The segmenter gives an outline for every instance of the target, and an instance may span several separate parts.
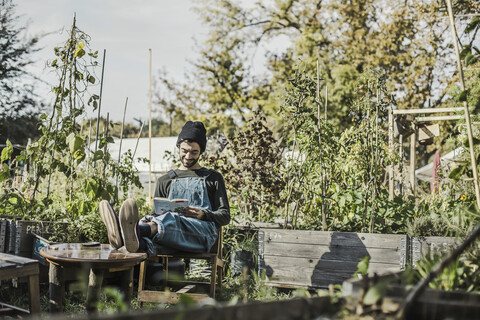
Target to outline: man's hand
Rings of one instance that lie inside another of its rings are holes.
[[[194,207],[190,207],[190,206],[186,208],[182,212],[185,217],[197,218],[195,219],[203,220],[204,218],[204,213],[201,209]]]

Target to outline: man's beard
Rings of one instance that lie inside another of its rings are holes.
[[[198,158],[193,160],[194,161],[187,161],[184,156],[181,160],[184,167],[189,168],[193,167],[198,161],[199,160]]]

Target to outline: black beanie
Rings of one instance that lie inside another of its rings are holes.
[[[202,154],[205,150],[206,146],[206,130],[202,122],[198,121],[193,122],[188,120],[183,127],[178,137],[177,142],[177,146],[178,148],[182,141],[187,140],[193,141],[198,143],[200,147]]]

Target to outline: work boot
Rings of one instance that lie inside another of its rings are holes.
[[[107,229],[109,243],[113,248],[118,249],[123,246],[123,241],[120,228],[118,215],[115,212],[110,204],[107,200],[102,200],[99,205],[99,210],[100,216]]]
[[[134,253],[138,251],[139,247],[139,232],[138,223],[139,219],[138,210],[136,202],[132,199],[127,199],[122,205],[120,210],[119,217],[120,227],[122,236],[124,240],[124,244],[128,252]]]

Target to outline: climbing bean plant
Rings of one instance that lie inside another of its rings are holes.
[[[104,228],[99,227],[99,220],[96,211],[99,200],[106,199],[117,205],[121,196],[125,197],[131,186],[141,187],[136,169],[132,166],[133,156],[131,152],[125,153],[120,161],[112,161],[107,145],[113,141],[107,130],[112,126],[109,122],[104,126],[105,131],[98,134],[98,149],[91,150],[89,144],[92,137],[82,134],[80,122],[86,115],[87,110],[95,111],[98,107],[100,96],[92,92],[92,86],[98,82],[94,71],[98,66],[98,52],[91,49],[89,45],[90,37],[78,28],[74,19],[68,38],[64,45],[54,48],[55,58],[48,63],[58,75],[58,83],[53,87],[54,103],[50,113],[41,115],[39,124],[42,134],[39,140],[31,144],[18,156],[12,158],[13,148],[9,141],[1,156],[4,163],[0,175],[0,182],[3,188],[0,194],[0,212],[4,214],[13,214],[41,220],[61,220],[69,222],[74,230],[71,235],[84,237],[88,239],[102,239]],[[115,181],[117,177],[120,184],[121,194]],[[22,168],[22,178],[17,176]]]
[[[287,187],[282,195],[285,203],[285,216],[296,228],[312,228],[324,230],[333,230],[373,232],[397,232],[405,227],[405,220],[413,216],[413,205],[400,199],[389,200],[385,188],[385,168],[396,160],[388,147],[387,112],[395,103],[386,90],[384,78],[380,75],[368,72],[358,76],[354,99],[348,107],[351,126],[342,132],[330,125],[324,111],[327,102],[318,93],[322,82],[304,72],[297,72],[296,77],[290,80],[291,86],[287,93],[281,112],[291,125],[292,137],[289,142],[289,148],[293,150],[293,156],[289,162]]]

